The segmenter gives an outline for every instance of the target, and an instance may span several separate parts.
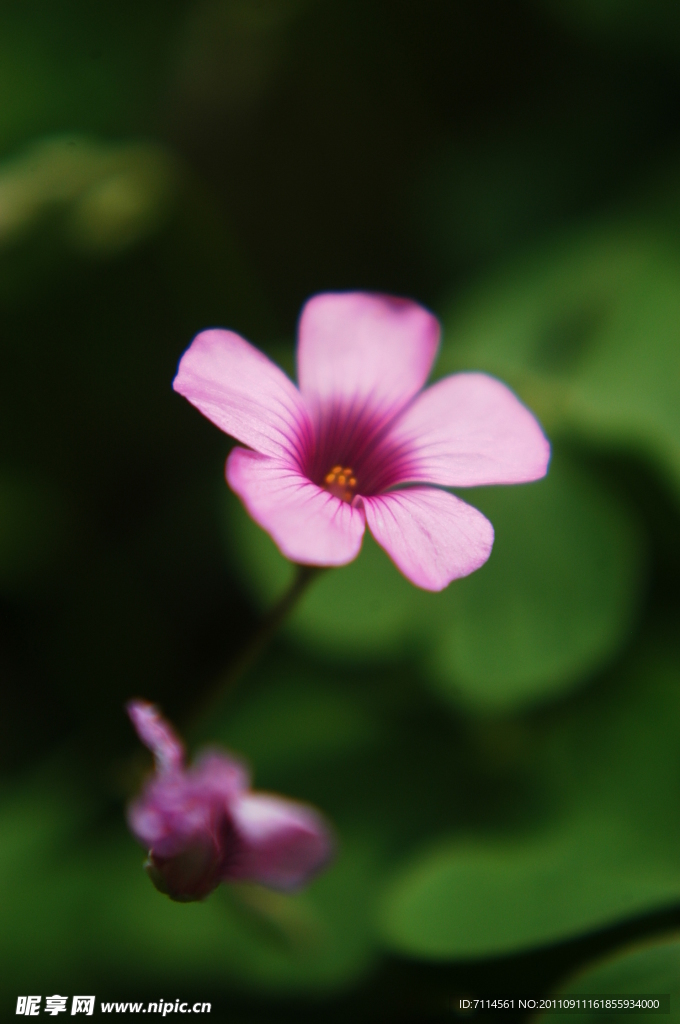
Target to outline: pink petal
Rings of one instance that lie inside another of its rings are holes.
[[[359,552],[365,527],[364,510],[354,508],[312,483],[294,468],[280,460],[266,457],[236,446],[228,457],[226,471],[228,483],[244,503],[250,515],[269,534],[286,557],[298,563],[325,566],[346,564],[354,559]]]
[[[439,591],[454,579],[465,576],[479,568],[489,557],[493,543],[493,526],[479,511],[449,493],[433,488],[412,488],[363,499],[368,526],[378,543],[384,548],[400,570],[410,581],[426,590]]]
[[[163,856],[171,856],[182,850],[197,836],[210,831],[211,803],[188,782],[184,772],[173,775],[155,776],[147,784],[139,797],[128,807],[128,822],[134,834],[142,844]]]
[[[202,790],[206,795],[213,795],[221,800],[229,800],[248,789],[250,782],[250,774],[244,763],[231,755],[219,750],[208,749],[203,751],[186,773],[186,777],[195,787],[197,791]]]
[[[140,740],[151,750],[154,755],[158,771],[162,773],[182,768],[184,756],[184,747],[170,725],[163,717],[156,706],[143,700],[132,700],[126,705],[126,709]]]
[[[232,879],[240,878],[252,880],[277,889],[290,890],[303,885],[329,861],[333,851],[333,843],[329,830],[319,815],[310,808],[296,802],[265,794],[250,794],[239,799],[230,808],[233,823],[241,841],[242,847],[234,863],[227,868],[226,877]]]
[[[403,414],[390,432],[389,439],[410,451],[415,474],[411,479],[448,486],[467,486],[520,483],[539,479],[545,475],[550,457],[550,446],[534,416],[503,383],[482,373],[463,373],[445,378],[424,391]]]
[[[311,428],[303,400],[296,387],[283,372],[263,354],[238,335],[226,330],[214,329],[199,333],[182,358],[172,387],[185,397],[223,431],[262,453],[302,461],[311,437]]]
[[[301,314],[297,358],[300,389],[310,405],[319,408],[335,405],[356,410],[370,405],[372,412],[383,415],[395,414],[419,391],[427,379],[437,351],[440,331],[438,322],[432,314],[412,301],[362,293],[323,293],[308,300]]]

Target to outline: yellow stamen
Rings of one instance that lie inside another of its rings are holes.
[[[338,464],[329,471],[324,478],[324,484],[327,490],[336,497],[348,503],[353,501],[355,494],[354,489],[357,484],[357,480],[354,475],[351,467],[344,467]]]

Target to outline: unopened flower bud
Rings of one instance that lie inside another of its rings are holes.
[[[128,810],[130,830],[149,851],[146,870],[157,889],[180,902],[204,899],[221,881],[252,880],[275,889],[292,890],[303,885],[330,860],[333,844],[328,827],[315,809],[281,797],[250,791],[248,773],[241,763],[224,752],[206,752],[195,764],[185,769],[183,745],[153,704],[132,700],[127,710],[140,738],[154,753],[157,771]]]

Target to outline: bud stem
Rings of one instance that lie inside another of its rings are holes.
[[[242,676],[246,674],[264,652],[281,626],[314,579],[324,571],[324,567],[297,565],[295,576],[290,586],[272,608],[265,615],[226,671],[200,702],[199,706],[190,717],[190,727],[194,727],[216,707],[225,692],[233,688]]]

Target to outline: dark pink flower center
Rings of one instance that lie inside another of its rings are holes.
[[[365,409],[356,410],[339,405],[334,405],[320,410],[315,425],[314,438],[303,455],[301,470],[310,480],[340,499],[351,503],[356,495],[370,496],[381,493],[397,484],[413,478],[414,462],[412,453],[390,439],[390,429],[395,416],[372,412]]]

